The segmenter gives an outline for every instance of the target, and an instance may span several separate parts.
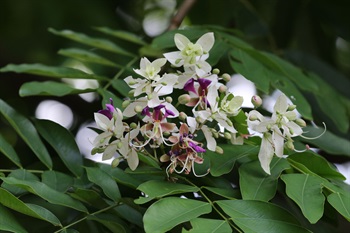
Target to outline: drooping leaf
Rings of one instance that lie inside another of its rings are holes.
[[[310,138],[315,138],[317,139],[311,139],[301,138],[301,140],[317,147],[331,154],[338,155],[344,155],[350,157],[350,140],[346,140],[345,138],[342,138],[334,134],[328,130],[320,137],[317,138],[316,137],[322,134],[324,130],[324,128],[319,128],[308,126],[304,127],[303,129],[305,133],[303,135]]]
[[[145,42],[138,36],[132,33],[127,31],[111,29],[107,27],[96,27],[95,29],[99,31],[108,35],[114,36],[114,37],[122,39],[127,41],[132,42],[139,45],[146,45],[146,42]]]
[[[310,233],[307,229],[303,228],[294,217],[294,216],[284,209],[276,205],[271,203],[252,200],[224,200],[215,202],[223,209],[225,213],[229,215],[234,223],[246,233],[266,232],[273,233],[275,232],[278,233],[282,232],[285,233],[305,232]]]
[[[14,170],[7,176],[10,177],[14,177],[21,180],[30,180],[39,181],[39,178],[32,173],[24,169],[16,169],[18,170]],[[1,187],[9,191],[16,196],[21,195],[27,192],[27,191],[23,189],[16,186],[10,185],[6,183],[2,183]]]
[[[87,210],[84,205],[83,205],[79,202],[73,199],[69,196],[63,193],[57,191],[51,188],[45,184],[38,181],[28,180],[20,180],[16,178],[12,177],[1,177],[0,179],[2,179],[5,183],[17,186],[26,190],[44,199],[53,204],[59,205],[75,209],[76,210],[83,212],[87,212]]]
[[[137,189],[146,194],[146,197],[139,197],[139,199],[136,199],[135,202],[137,204],[143,204],[152,200],[156,198],[160,198],[165,196],[184,193],[189,192],[198,192],[200,188],[192,186],[179,183],[173,183],[164,181],[152,180],[151,180],[141,184]]]
[[[87,175],[89,180],[102,188],[103,192],[110,198],[114,201],[117,202],[120,200],[121,196],[118,186],[115,180],[107,173],[100,169],[96,167],[86,167]]]
[[[108,40],[99,38],[94,38],[86,35],[82,33],[75,32],[70,30],[65,30],[59,31],[49,27],[49,31],[54,34],[57,35],[70,39],[77,42],[97,48],[112,52],[118,54],[130,56],[134,56],[134,55],[119,46]]]
[[[270,165],[271,171],[271,175],[266,174],[262,169],[259,161],[258,160],[247,163],[241,165],[239,169],[240,187],[241,192],[244,200],[254,200],[269,201],[275,196],[277,188],[278,179],[282,171],[290,167],[288,163],[285,159],[281,158],[273,158]]]
[[[257,156],[259,148],[257,146],[247,145],[238,145],[240,146],[232,145],[219,145],[223,148],[224,152],[223,154],[218,154],[214,152],[208,151],[206,153],[204,159],[208,158],[210,161],[210,173],[214,176],[220,176],[224,174],[229,173],[232,169],[236,161],[241,159],[245,157],[256,155]]]
[[[195,200],[173,197],[168,197],[160,200],[156,202],[149,207],[144,215],[144,228],[147,233],[158,233],[165,232],[171,229],[179,224],[184,222],[189,221],[203,214],[210,213],[212,208],[210,204],[205,202]]]
[[[2,188],[0,188],[0,197],[1,195],[0,202],[1,204],[7,207],[23,214],[36,218],[49,222],[54,225],[56,226],[60,226],[61,224],[59,220],[53,213],[46,209],[40,206],[33,204],[27,203],[29,204],[27,204],[23,202],[18,198],[6,190]]]
[[[118,167],[114,168],[109,165],[101,164],[99,164],[99,167],[108,174],[110,175],[119,183],[135,189],[142,183],[142,181],[135,179],[135,178]]]
[[[340,193],[332,193],[327,197],[327,201],[342,215],[349,221],[350,221],[350,196]]]
[[[0,72],[8,72],[25,73],[29,74],[42,76],[56,78],[60,78],[83,79],[95,79],[102,80],[107,79],[104,77],[86,73],[80,70],[72,68],[64,67],[49,66],[41,64],[22,64],[18,65],[12,64],[8,64],[8,65],[0,69]]]
[[[66,174],[56,171],[51,170],[49,171],[43,171],[45,172],[41,175],[42,179],[42,182],[52,188],[60,192],[64,193],[71,187],[72,187],[74,182],[73,177],[70,176]]]
[[[24,229],[14,216],[11,213],[11,212],[1,205],[0,206],[0,230],[2,231],[6,231],[16,233],[27,233],[26,229]]]
[[[40,138],[34,126],[29,120],[19,113],[5,102],[0,99],[0,111],[2,114],[16,131],[25,142],[35,154],[44,165],[51,169],[52,167],[52,161],[50,156],[46,148]]]
[[[281,179],[285,182],[286,186],[286,193],[300,208],[304,216],[308,219],[310,223],[315,223],[323,216],[325,196],[322,193],[322,179],[312,175],[306,174],[286,174],[281,176]]]
[[[119,65],[95,53],[83,49],[75,48],[71,48],[67,49],[62,49],[58,51],[58,54],[72,58],[84,62],[99,64],[108,66],[113,67],[120,67]]]
[[[48,120],[36,120],[35,123],[37,129],[43,138],[53,147],[64,163],[71,172],[77,176],[82,176],[83,172],[83,166],[82,168],[83,161],[83,157],[81,154],[73,136],[67,129],[56,123]]]
[[[17,166],[21,168],[22,166],[19,158],[15,150],[14,149],[3,136],[0,132],[0,152],[2,153]]]
[[[288,158],[289,161],[292,160],[306,167],[312,172],[324,178],[335,179],[345,180],[345,178],[341,173],[337,171],[336,167],[330,163],[323,157],[311,151],[304,151],[306,152],[291,154]]]
[[[20,87],[19,94],[21,97],[32,96],[55,96],[59,97],[69,95],[86,93],[93,92],[96,90],[94,89],[78,89],[74,88],[67,84],[51,81],[38,82],[34,81],[32,82],[27,82],[25,83]]]
[[[232,230],[230,226],[226,221],[222,220],[213,219],[199,218],[195,218],[190,221],[192,228],[189,230],[182,230],[182,233],[187,233],[185,232],[192,233],[201,233],[205,232],[216,233],[228,233],[232,232]]]

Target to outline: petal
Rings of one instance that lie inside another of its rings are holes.
[[[187,120],[187,124],[189,127],[190,132],[193,133],[195,131],[197,126],[197,122],[195,118],[193,117],[187,117],[186,122]]]
[[[171,52],[163,54],[164,57],[173,65],[177,67],[179,67],[183,65],[184,63],[184,61],[181,56],[179,51],[174,51],[176,52]]]
[[[159,71],[161,67],[164,66],[167,60],[164,58],[160,58],[155,60],[151,63],[152,66],[158,70],[159,68]]]
[[[213,46],[215,41],[214,34],[213,32],[208,32],[210,33],[207,33],[202,36],[197,40],[196,44],[197,44],[201,45],[204,51],[208,52]]]
[[[277,157],[283,157],[284,143],[284,136],[283,138],[282,133],[277,127],[273,130],[272,137],[273,142],[275,149],[275,153]]]
[[[161,123],[161,128],[163,132],[172,132],[174,129],[176,125],[174,124],[176,123],[169,123],[165,122],[167,123]]]
[[[287,97],[283,94],[281,94],[278,98],[274,106],[274,111],[277,112],[281,113],[285,113],[288,108],[288,101]]]
[[[212,151],[215,151],[216,149],[217,144],[215,139],[212,134],[212,133],[209,128],[208,126],[204,125],[203,124],[202,129],[203,133],[206,139],[207,144],[207,148]]]
[[[103,154],[102,159],[103,160],[107,160],[113,158],[114,156],[117,152],[116,153],[117,148],[117,144],[113,143],[113,144],[108,145]]]
[[[269,174],[270,174],[270,164],[273,157],[274,152],[273,147],[271,141],[272,141],[272,137],[270,133],[265,133],[263,136],[259,153],[258,155],[261,166],[266,173]]]
[[[129,168],[134,171],[137,167],[139,163],[139,159],[136,151],[132,149],[131,150],[128,154],[127,161]]]
[[[188,44],[192,42],[188,39],[188,38],[181,34],[177,33],[176,33],[174,37],[174,41],[176,45],[176,47],[180,50],[181,50],[185,49]]]
[[[287,135],[293,137],[301,135],[303,132],[302,128],[297,124],[295,122],[291,121],[292,122],[288,122],[286,125],[289,129],[285,131],[289,133],[289,135]],[[290,129],[292,130],[293,134],[290,134]]]
[[[98,127],[104,130],[108,130],[112,128],[113,126],[113,121],[111,121],[108,117],[103,114],[99,113],[94,113],[94,118],[96,123]]]

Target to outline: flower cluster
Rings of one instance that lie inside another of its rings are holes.
[[[120,156],[113,161],[113,165],[117,165],[120,159],[125,159],[132,170],[137,168],[140,154],[151,157],[157,161],[166,164],[166,171],[169,176],[172,172],[188,174],[192,171],[197,177],[194,167],[194,163],[203,164],[203,155],[208,150],[223,153],[222,149],[217,145],[217,139],[221,138],[228,140],[234,144],[244,144],[243,139],[251,135],[241,135],[234,126],[235,118],[242,110],[243,97],[235,95],[227,91],[226,83],[231,77],[227,74],[219,75],[219,69],[213,69],[206,60],[215,41],[213,33],[206,33],[194,43],[181,34],[176,34],[174,40],[179,51],[165,53],[163,58],[156,59],[152,62],[143,57],[140,62],[140,69],[134,69],[138,77],[127,76],[124,80],[131,89],[130,93],[131,97],[123,102],[123,111],[115,107],[112,102],[106,105],[106,109],[98,111],[95,115],[95,120],[98,127],[102,131],[93,142],[94,149],[92,153],[103,153],[103,159],[111,159],[117,152]],[[287,96],[281,95],[277,101],[272,117],[268,119],[261,115],[256,109],[247,113],[247,124],[250,129],[263,134],[259,157],[262,167],[266,172],[270,173],[269,165],[274,154],[279,157],[283,156],[284,145],[293,150],[293,137],[303,134],[301,127],[305,125],[304,121],[296,117],[293,105],[287,105]],[[164,67],[168,61],[176,71],[176,73],[166,73]],[[258,107],[261,103],[261,98],[255,95],[252,99],[254,106]],[[126,118],[131,118],[137,122],[126,123]],[[178,98],[174,98],[176,93]]]

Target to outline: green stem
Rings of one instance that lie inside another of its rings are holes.
[[[104,89],[107,90],[107,89],[111,84],[113,80],[117,79],[124,73],[126,69],[130,68],[130,66],[131,66],[140,58],[137,56],[135,57],[128,63],[127,64],[126,66],[119,70],[119,72],[105,85]]]
[[[184,180],[191,185],[195,187],[199,188],[199,191],[202,196],[209,202],[212,207],[227,223],[234,229],[238,232],[241,233],[243,233],[239,228],[234,225],[232,221],[231,221],[222,213],[221,212],[214,204],[210,199],[202,190],[202,189],[197,186],[193,183],[187,179],[180,176],[178,177]]]
[[[115,203],[114,205],[109,206],[105,208],[92,213],[76,221],[71,223],[72,224],[69,224],[54,232],[55,233],[57,233],[69,228],[70,227],[81,222],[85,220],[90,216],[93,216],[106,211],[111,209],[119,205],[119,203]]]

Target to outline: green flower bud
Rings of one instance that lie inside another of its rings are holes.
[[[219,74],[220,72],[221,71],[217,68],[216,68],[212,70],[212,73],[215,74]]]
[[[130,103],[130,100],[125,100],[124,102],[123,100],[122,107],[122,108],[126,108]]]
[[[223,85],[219,87],[219,92],[221,93],[225,93],[227,91],[227,87]]]
[[[286,148],[291,149],[289,150],[294,150],[295,148],[292,140],[288,140],[285,144]]]
[[[165,100],[167,101],[165,102],[172,103],[173,99],[171,98],[173,97],[167,96]]]
[[[117,144],[117,148],[120,149],[123,147],[123,144],[120,140]]]
[[[152,93],[147,95],[147,99],[150,100],[153,98],[153,94]]]
[[[260,96],[256,95],[254,95],[253,97],[252,95],[251,102],[255,108],[257,108],[261,106],[262,102],[262,100]]]
[[[229,82],[231,80],[231,76],[227,73],[225,73],[221,76],[225,82]]]
[[[135,105],[134,111],[137,113],[141,113],[143,109],[142,106],[138,105],[136,107]]]
[[[224,133],[224,138],[228,139],[229,141],[232,137],[231,133],[227,132]]]
[[[180,95],[178,98],[178,102],[181,104],[187,104],[190,100],[191,99],[189,95],[187,94],[182,94],[184,95]]]
[[[182,121],[186,121],[187,117],[187,116],[184,112],[180,112],[179,115],[179,119]]]
[[[133,121],[130,125],[130,128],[135,129],[137,128],[137,124],[134,122]]]
[[[250,121],[253,121],[258,120],[258,117],[255,115],[250,115],[249,118]]]
[[[128,96],[130,97],[134,97],[135,90],[133,90],[135,89],[131,90],[128,92]]]
[[[289,105],[288,108],[289,111],[293,111],[296,107],[296,105]]]
[[[118,166],[120,162],[119,158],[115,158],[112,162],[112,164],[111,164],[113,168],[117,167]]]
[[[295,120],[295,123],[301,127],[305,127],[306,126],[306,122],[302,119],[299,118]]]
[[[223,154],[224,152],[222,148],[218,146],[216,146],[215,152],[219,154]]]

